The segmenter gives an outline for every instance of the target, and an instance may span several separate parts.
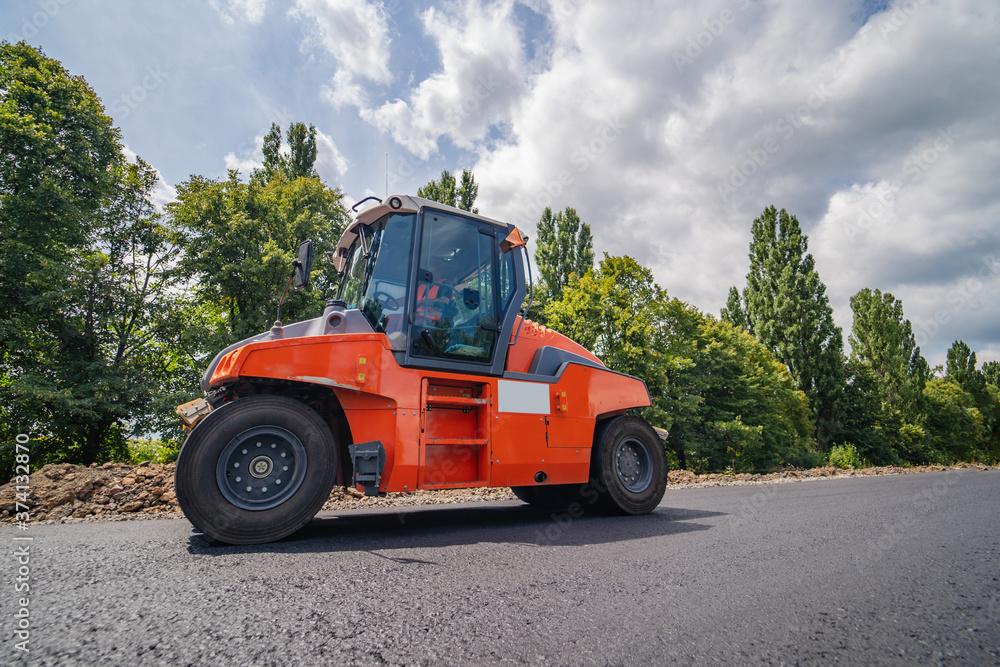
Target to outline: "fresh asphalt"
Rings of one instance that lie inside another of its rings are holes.
[[[659,509],[643,517],[555,517],[513,501],[324,513],[287,541],[263,546],[226,547],[210,544],[183,519],[3,528],[3,614],[0,620],[0,663],[62,665],[499,664],[663,664],[667,663],[886,664],[1000,664],[1000,471],[967,471],[823,480],[786,484],[668,490]],[[16,545],[30,535],[29,654],[16,649]]]

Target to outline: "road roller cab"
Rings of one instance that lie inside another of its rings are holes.
[[[537,504],[591,507],[633,514],[650,512],[662,497],[667,475],[662,442],[644,421],[625,412],[651,403],[643,381],[607,369],[593,353],[558,333],[523,319],[522,307],[529,292],[529,267],[524,238],[515,226],[416,197],[394,195],[363,208],[344,233],[332,257],[341,279],[321,317],[272,329],[219,352],[201,380],[206,397],[178,409],[192,430],[177,461],[177,492],[182,508],[195,525],[220,541],[239,543],[277,540],[304,525],[323,504],[335,483],[355,486],[369,495],[412,490],[510,486],[521,499]],[[297,263],[298,285],[307,283],[312,247],[304,243]]]

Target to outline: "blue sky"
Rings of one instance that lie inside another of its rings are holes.
[[[161,201],[193,173],[221,178],[230,166],[248,170],[261,160],[260,141],[272,121],[314,123],[320,132],[319,172],[352,200],[384,192],[388,155],[390,190],[410,193],[444,169],[473,168],[481,186],[479,208],[485,214],[517,223],[530,234],[544,206],[574,206],[595,230],[595,250],[636,256],[671,294],[716,314],[732,284],[743,286],[751,221],[770,203],[798,215],[846,338],[850,325],[849,297],[866,286],[899,296],[931,363],[941,363],[953,339],[964,338],[984,361],[1000,355],[1000,76],[1000,33],[996,0],[825,2],[817,0],[705,0],[697,2],[602,2],[578,0],[407,2],[400,0],[224,0],[161,2],[74,0],[10,0],[0,5],[0,37],[26,40],[89,81],[122,131],[126,146],[161,171]]]

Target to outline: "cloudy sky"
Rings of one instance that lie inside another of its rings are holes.
[[[402,0],[219,0],[166,2],[111,0],[9,0],[0,5],[0,37],[35,44],[91,84],[120,128],[128,148],[158,168],[164,180],[162,199],[193,173],[222,178],[229,167],[246,171],[260,162],[262,137],[272,123],[311,122],[320,131],[318,170],[352,200],[390,190],[409,194],[443,169],[472,168],[481,187],[478,205],[483,214],[517,223],[530,235],[543,207],[574,206],[594,228],[596,251],[634,255],[675,296],[717,315],[731,285],[744,285],[751,220],[771,203],[799,217],[846,338],[851,320],[849,297],[863,287],[879,288],[900,298],[931,364],[941,363],[953,339],[968,341],[982,361],[1000,358],[1000,32],[997,0],[842,0],[703,0],[687,2],[568,0],[409,2]]]

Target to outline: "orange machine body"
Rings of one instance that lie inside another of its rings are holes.
[[[315,385],[331,390],[342,408],[353,443],[380,441],[387,455],[378,490],[395,492],[422,489],[523,486],[537,484],[539,472],[548,484],[584,483],[588,480],[596,421],[651,404],[643,381],[608,370],[586,349],[552,330],[526,320],[519,323],[507,353],[506,372],[502,377],[403,367],[397,363],[385,333],[333,334],[251,342],[224,355],[212,373],[211,386],[222,386],[243,380],[260,379]],[[542,382],[527,372],[532,359],[541,347],[558,347],[591,363],[564,363],[561,372]]]

